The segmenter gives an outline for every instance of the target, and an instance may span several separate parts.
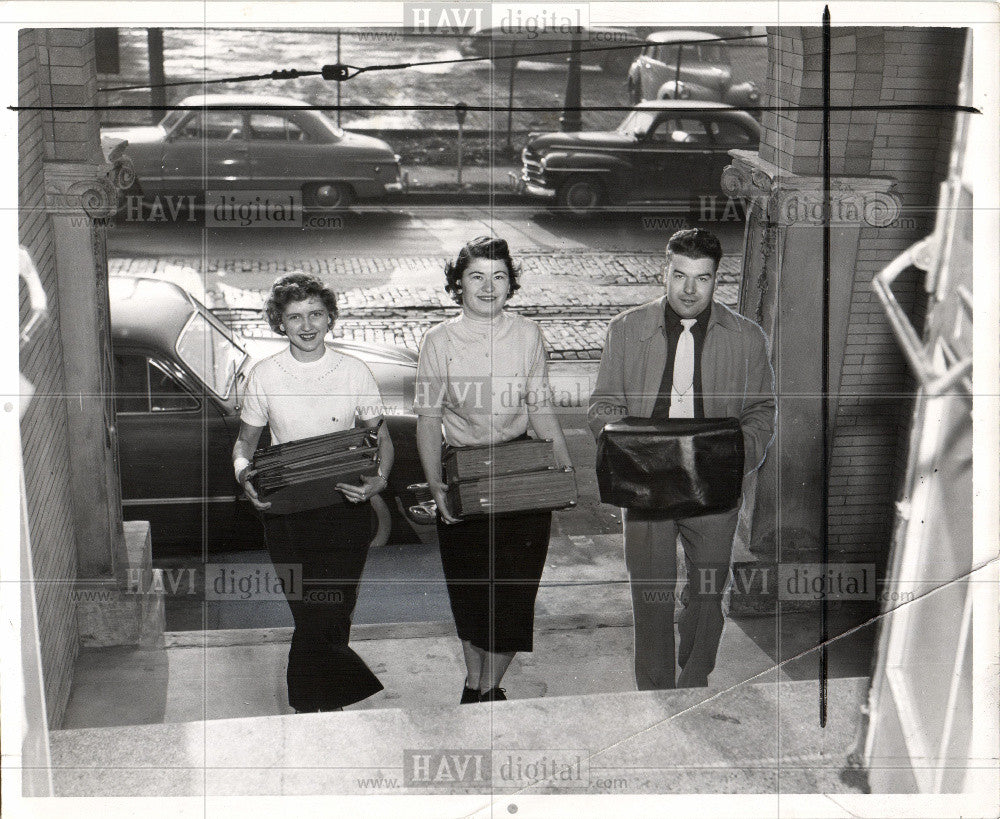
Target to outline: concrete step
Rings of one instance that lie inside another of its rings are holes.
[[[285,681],[290,629],[275,628],[166,633],[166,647],[157,650],[115,648],[83,651],[75,669],[74,685],[63,728],[88,728],[290,714]],[[502,683],[513,700],[634,691],[632,667],[633,638],[630,615],[594,615],[581,614],[537,617],[533,653],[517,653]],[[466,672],[452,622],[357,627],[352,630],[352,646],[380,679],[385,690],[349,707],[349,711],[399,708],[432,709],[457,704]],[[774,660],[753,641],[739,624],[731,621],[725,625],[717,667],[710,679],[714,690],[735,686],[774,669]],[[783,670],[777,678],[788,679]]]
[[[803,793],[851,792],[856,789],[839,778],[861,727],[859,707],[867,694],[867,677],[832,679],[829,685],[830,716],[825,729],[817,725],[817,683],[779,681],[776,674],[720,691],[696,689],[554,697],[477,705],[377,710],[215,720],[117,728],[54,731],[50,738],[57,796],[209,796],[355,794],[502,794],[512,799],[526,794]]]

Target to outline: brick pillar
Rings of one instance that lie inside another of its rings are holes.
[[[148,532],[123,528],[113,384],[105,224],[117,210],[122,189],[133,181],[132,167],[123,154],[123,141],[102,147],[96,111],[42,111],[41,126],[44,150],[40,171],[46,234],[51,245],[55,302],[58,306],[58,341],[64,377],[58,391],[42,397],[63,406],[66,434],[61,460],[68,468],[66,487],[71,501],[75,568],[54,579],[63,585],[76,580],[76,625],[83,645],[108,645],[155,641],[163,630],[162,591],[157,593]],[[56,106],[93,103],[96,99],[96,78],[92,29],[36,31],[33,73],[38,77],[40,103]],[[47,514],[46,496],[28,490],[29,512],[34,518]]]
[[[885,563],[912,388],[904,362],[870,285],[875,273],[932,228],[937,189],[945,174],[954,115],[941,113],[844,110],[831,113],[832,217],[830,331],[831,426],[829,530],[831,561]],[[739,311],[760,321],[771,337],[779,398],[777,437],[759,477],[750,548],[763,562],[817,560],[821,527],[821,463],[820,371],[822,266],[822,110],[801,110],[801,106],[822,105],[822,35],[819,27],[770,29],[768,103],[781,109],[764,113],[760,153],[736,151],[722,179],[725,192],[748,200],[750,207]],[[831,105],[955,104],[964,35],[962,30],[837,28],[832,33]],[[897,285],[899,300],[910,304],[920,327],[921,284],[915,276]]]

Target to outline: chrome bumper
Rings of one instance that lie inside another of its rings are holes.
[[[516,193],[523,195],[525,194],[537,197],[546,198],[554,198],[556,195],[556,191],[530,182],[524,173],[519,175],[512,171],[508,173],[508,183],[511,190]]]
[[[408,514],[415,523],[426,525],[431,525],[435,523],[437,518],[437,507],[435,502],[432,498],[428,498],[430,491],[427,483],[419,483],[407,486],[407,490],[413,494],[418,502],[407,508]]]
[[[401,171],[398,178],[398,181],[384,184],[383,186],[385,193],[399,193],[407,191],[409,187],[409,179],[407,171]]]

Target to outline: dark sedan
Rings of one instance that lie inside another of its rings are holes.
[[[255,548],[261,544],[262,529],[249,502],[243,498],[234,479],[231,452],[239,428],[240,392],[253,362],[287,345],[285,339],[242,339],[179,285],[155,279],[114,277],[109,280],[117,426],[125,520],[150,520],[154,547],[159,552],[165,547]],[[387,408],[387,420],[397,454],[385,498],[394,514],[396,536],[412,538],[413,532],[401,531],[404,511],[418,501],[406,487],[424,480],[415,446],[415,416],[409,414],[413,399],[416,356],[406,349],[340,340],[327,343],[336,350],[363,360],[374,373]]]
[[[687,208],[697,204],[699,197],[719,194],[721,173],[730,160],[729,149],[757,150],[761,126],[749,114],[718,102],[666,100],[639,104],[629,113],[616,131],[531,134],[522,154],[522,173],[511,182],[521,193],[555,203],[575,215],[584,215],[607,205],[633,205],[654,204]]]
[[[727,41],[714,34],[704,31],[675,29],[656,32],[649,35],[643,49],[628,69],[628,90],[632,103],[656,99],[688,99],[718,101],[739,107],[759,105],[760,91],[752,81],[734,82],[730,47]]]
[[[145,199],[195,197],[202,201],[212,193],[231,196],[246,193],[290,193],[300,197],[299,204],[307,208],[343,208],[358,199],[376,199],[405,187],[399,158],[385,141],[340,129],[321,112],[309,109],[304,101],[285,97],[238,94],[218,94],[186,97],[177,104],[194,110],[172,110],[155,126],[102,129],[102,137],[127,140],[126,154],[132,161],[138,181],[133,191]]]

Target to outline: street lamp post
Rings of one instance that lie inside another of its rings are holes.
[[[454,108],[458,126],[457,145],[457,186],[462,187],[463,151],[463,128],[467,113],[468,105],[462,102],[455,104]]]
[[[573,132],[582,130],[581,105],[581,54],[580,33],[579,29],[575,29],[572,38],[568,63],[567,81],[563,114],[560,118],[560,130],[564,132]]]

